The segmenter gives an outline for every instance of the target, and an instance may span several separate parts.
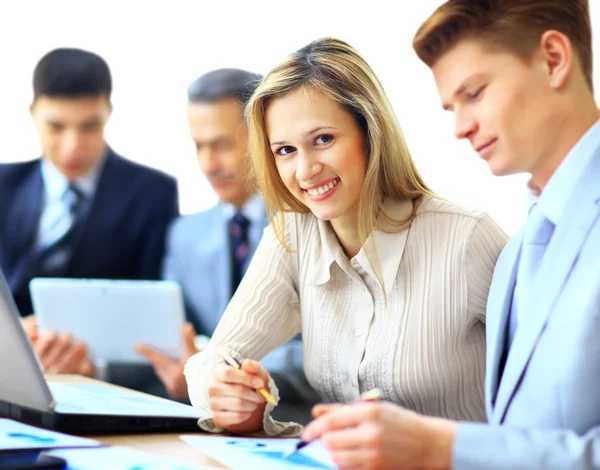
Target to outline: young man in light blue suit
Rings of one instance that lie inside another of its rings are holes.
[[[182,286],[189,322],[183,332],[187,353],[183,361],[175,361],[145,347],[138,349],[150,359],[172,397],[180,399],[187,398],[187,387],[183,373],[183,365],[189,356],[196,352],[194,343],[195,333],[207,339],[211,336],[241,279],[268,223],[262,198],[251,175],[247,153],[247,132],[243,119],[243,108],[260,80],[260,75],[237,69],[219,69],[205,74],[192,83],[188,90],[188,120],[191,136],[195,143],[199,165],[219,199],[219,203],[207,211],[177,219],[169,229],[163,271],[163,278],[178,282]],[[291,418],[297,421],[306,421],[316,397],[305,378],[302,365],[302,341],[297,337],[263,359],[262,364],[283,385],[282,398],[282,417]]]
[[[443,4],[418,31],[413,44],[418,55],[432,70],[444,108],[455,113],[457,138],[467,139],[496,176],[529,172],[533,203],[525,226],[507,244],[497,263],[487,305],[487,352],[486,401],[489,424],[459,423],[421,416],[390,405],[362,405],[335,408],[307,428],[304,439],[320,437],[343,469],[348,463],[363,468],[484,470],[488,469],[600,469],[600,115],[593,97],[591,29],[588,0],[452,0]]]

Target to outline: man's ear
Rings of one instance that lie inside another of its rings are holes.
[[[548,82],[552,88],[559,89],[564,87],[573,73],[573,68],[576,63],[576,58],[573,52],[572,44],[567,35],[555,30],[548,30],[541,36],[539,44],[539,52],[545,65]]]

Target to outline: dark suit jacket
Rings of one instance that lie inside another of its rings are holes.
[[[157,171],[126,160],[109,149],[97,186],[96,191],[84,220],[76,224],[72,256],[61,273],[62,277],[121,279],[159,279],[165,241],[165,234],[170,221],[178,215],[177,188],[174,178]],[[6,276],[12,295],[28,293],[28,284],[34,272],[33,256],[44,194],[44,188],[41,172],[41,158],[32,161],[20,163],[0,164],[0,267]],[[22,315],[31,314],[31,303],[28,295],[16,295],[17,305]]]

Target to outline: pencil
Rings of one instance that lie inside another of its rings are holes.
[[[226,353],[220,353],[221,358],[224,362],[238,370],[241,369],[241,364],[234,358],[230,355]],[[263,387],[260,388],[256,391],[263,396],[267,402],[271,404],[276,405],[277,403],[273,396]]]

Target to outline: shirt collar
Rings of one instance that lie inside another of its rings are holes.
[[[252,225],[263,227],[266,217],[263,199],[260,192],[256,191],[244,204],[240,209],[239,209],[233,204],[223,202],[222,205],[224,214],[226,219],[231,219],[235,214],[239,210],[246,219],[248,219]]]
[[[567,207],[569,196],[576,188],[579,178],[600,145],[600,120],[598,120],[573,147],[547,183],[538,199],[538,205],[544,215],[555,225],[560,221],[568,209]]]
[[[99,178],[106,156],[85,174],[71,181],[59,171],[49,159],[43,158],[41,164],[41,168],[42,178],[47,196],[49,200],[60,200],[63,196],[70,182],[76,185],[84,194],[88,199],[94,195]]]
[[[408,230],[398,231],[398,227],[386,223],[380,218],[381,229],[374,230],[355,258],[364,270],[370,275],[383,281],[385,289],[389,292],[395,280],[402,257],[404,248],[408,234]],[[317,225],[321,244],[312,244],[313,250],[311,260],[315,260],[315,270],[312,279],[314,285],[322,285],[330,279],[330,267],[334,261],[344,270],[349,269],[350,264],[329,222],[319,220]],[[384,209],[389,216],[396,220],[401,220],[406,218],[410,215],[413,205],[412,201],[407,200],[399,201],[387,197],[384,202]],[[379,272],[382,276],[377,276],[375,271]]]

